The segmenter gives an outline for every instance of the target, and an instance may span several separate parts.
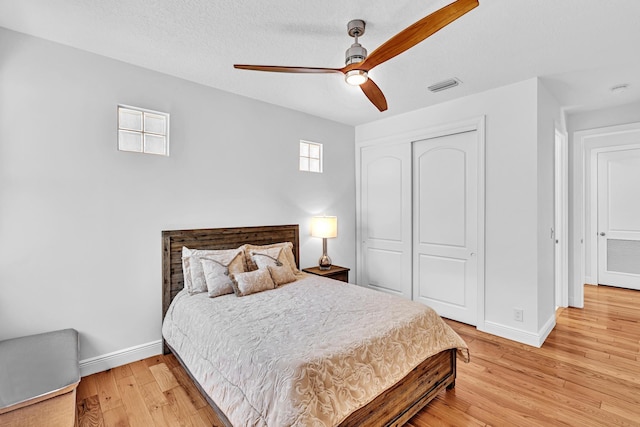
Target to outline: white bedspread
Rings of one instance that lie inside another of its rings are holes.
[[[445,349],[457,348],[459,356],[468,361],[468,351],[464,342],[434,311],[424,305],[360,287],[316,276],[304,275],[300,280],[279,288],[239,298],[232,294],[210,299],[206,293],[190,296],[184,291],[177,295],[167,313],[163,326],[163,335],[170,346],[176,351],[203,388],[223,411],[234,426],[334,426],[398,381],[425,359]]]

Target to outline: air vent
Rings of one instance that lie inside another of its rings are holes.
[[[432,85],[427,88],[432,92],[438,92],[452,88],[458,86],[461,82],[460,80],[456,78],[452,78]]]

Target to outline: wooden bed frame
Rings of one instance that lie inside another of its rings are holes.
[[[367,405],[354,412],[341,423],[339,427],[354,426],[399,426],[403,425],[434,398],[443,389],[451,389],[455,386],[456,366],[456,349],[450,349],[437,354],[425,360],[400,381],[377,397]],[[184,286],[181,258],[183,245],[193,249],[232,249],[247,243],[261,245],[289,241],[293,243],[293,252],[299,268],[299,234],[298,225],[223,228],[162,231],[163,251],[163,300],[162,315],[163,321],[171,301]],[[166,355],[170,350],[182,365],[202,394],[215,411],[223,425],[233,427],[217,405],[204,391],[175,351],[165,343],[164,350]]]

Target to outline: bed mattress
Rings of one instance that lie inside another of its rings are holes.
[[[398,381],[425,359],[446,349],[456,348],[461,359],[468,360],[468,351],[465,343],[433,310],[424,305],[379,292],[321,277],[303,274],[296,282],[271,290],[241,297],[232,294],[210,299],[206,294],[190,295],[184,290],[176,296],[168,311],[163,324],[163,335],[168,344],[175,350],[196,379],[234,426],[334,426]]]

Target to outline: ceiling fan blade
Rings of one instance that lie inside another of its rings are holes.
[[[391,38],[380,46],[369,55],[358,69],[362,69],[368,71],[416,45],[479,5],[478,0],[457,0],[420,20],[405,29]]]
[[[366,82],[359,86],[360,87],[369,100],[377,107],[380,112],[387,110],[387,103],[386,99],[384,95],[378,86],[369,78]]]
[[[256,65],[249,65],[235,64],[233,68],[239,69],[259,71],[290,73],[342,73],[341,69],[331,68],[305,67],[272,66]]]

